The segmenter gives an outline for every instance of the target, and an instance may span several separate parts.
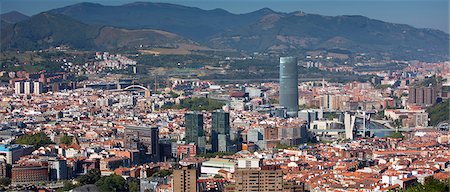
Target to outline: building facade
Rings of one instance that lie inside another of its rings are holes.
[[[299,108],[298,103],[298,76],[297,59],[294,57],[280,57],[280,75],[279,84],[280,82],[279,91],[279,101],[280,105],[286,107],[287,111],[287,115],[293,117],[297,117],[298,109]]]
[[[270,167],[262,167],[260,168],[252,168],[236,169],[234,176],[236,182],[235,189],[236,192],[248,192],[271,191],[283,191],[283,174],[282,170]]]
[[[215,152],[224,152],[229,151],[228,149],[230,145],[230,114],[221,110],[219,110],[217,111],[212,112],[212,132],[211,137],[212,151]]]
[[[172,185],[173,187],[173,191],[182,192],[197,192],[197,171],[195,167],[191,165],[189,166],[181,166],[176,169],[174,169],[173,174],[173,181]]]
[[[136,159],[135,163],[136,162],[160,161],[159,152],[160,154],[159,145],[159,127],[148,127],[130,126],[126,126],[124,135],[125,141],[125,148],[132,150],[139,150],[141,154],[140,159]]]
[[[206,151],[206,140],[203,127],[204,127],[204,125],[203,114],[195,112],[185,113],[185,139],[186,143],[195,143],[196,146],[197,144],[198,152],[201,153],[205,153]]]

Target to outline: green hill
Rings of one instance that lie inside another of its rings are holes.
[[[111,49],[124,47],[151,46],[156,47],[160,46],[169,47],[175,47],[178,43],[189,44],[194,44],[194,43],[174,34],[160,30],[142,29],[131,30],[114,27],[105,27],[97,25],[90,25],[75,20],[67,16],[53,13],[45,12],[34,16],[27,20],[14,24],[10,24],[2,21],[1,26],[1,46],[2,50],[8,49],[27,50],[45,49],[51,46],[67,45],[73,48],[85,50],[102,49]]]
[[[407,25],[390,23],[359,16],[325,16],[301,12],[283,13],[274,11],[267,8],[244,14],[234,14],[221,9],[205,10],[193,7],[165,3],[137,2],[118,6],[108,6],[92,3],[81,3],[48,11],[14,24],[2,22],[1,44],[2,49],[11,49],[32,50],[61,44],[65,44],[80,49],[107,49],[145,44],[153,46],[176,47],[179,42],[183,41],[212,48],[224,48],[237,50],[245,52],[274,52],[280,54],[294,54],[307,50],[340,50],[351,53],[366,53],[383,58],[430,61],[440,61],[449,59],[449,34],[438,30],[428,29],[420,29]]]
[[[359,16],[325,16],[300,12],[284,13],[274,11],[267,8],[244,14],[234,14],[221,9],[203,10],[198,8],[164,3],[139,2],[116,6],[107,6],[90,3],[83,3],[52,10],[52,12],[69,16],[77,20],[90,24],[97,24],[134,29],[140,29],[147,28],[168,31],[193,40],[213,48],[230,48],[245,51],[272,51],[283,53],[307,49],[335,49],[348,50],[354,52],[363,52],[392,57],[398,59],[443,60],[448,59],[449,47],[449,34],[438,30],[426,29],[420,29],[407,25],[390,23]]]
[[[447,121],[448,123],[450,115],[449,114],[450,103],[450,99],[448,99],[444,102],[436,104],[431,107],[427,109],[428,114],[429,112],[430,124],[434,126],[440,123],[441,122]]]

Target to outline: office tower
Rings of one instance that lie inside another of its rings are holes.
[[[64,159],[60,159],[54,158],[56,159],[51,158],[53,159],[49,159],[48,163],[50,164],[48,165],[49,171],[49,179],[53,181],[62,180],[67,180],[68,176],[68,170],[67,161]]]
[[[279,101],[280,105],[287,108],[287,115],[291,117],[297,117],[298,109],[298,78],[297,59],[294,57],[280,57],[280,77],[279,84],[280,84],[279,91]]]
[[[173,158],[172,153],[172,141],[168,138],[164,139],[160,139],[159,145],[159,149],[160,153],[161,161],[166,161]]]
[[[15,82],[15,94],[18,95],[23,94],[24,92],[24,82],[20,82],[22,81],[18,82]]]
[[[348,113],[345,113],[344,118],[345,136],[346,140],[347,139],[353,140],[354,137],[355,123],[356,116],[352,115]]]
[[[188,166],[181,166],[176,169],[174,169],[173,174],[173,182],[172,187],[173,185],[173,191],[182,192],[197,192],[197,171],[195,167],[196,166],[190,165]]]
[[[422,95],[424,95],[424,99],[423,103],[428,106],[435,104],[437,98],[435,88],[433,87],[424,87],[423,90],[424,94]]]
[[[25,82],[24,83],[24,94],[28,95],[33,93],[34,89],[33,84],[33,82],[27,81]]]
[[[152,157],[154,161],[161,161],[160,157],[160,153],[159,134],[159,128],[157,127],[152,127],[151,130],[151,151]]]
[[[34,89],[33,87],[33,93],[37,95],[40,94],[44,93],[43,92],[43,84],[40,82],[35,82],[33,83],[34,87],[33,85]]]
[[[256,191],[283,191],[283,174],[282,170],[277,168],[273,166],[264,166],[260,168],[247,168],[239,169],[239,168],[235,170],[234,176],[236,183],[235,187],[235,191],[239,192]]]
[[[306,124],[290,124],[292,125],[278,127],[278,134],[279,134],[278,138],[282,138],[280,141],[281,144],[289,145],[290,146],[294,146],[299,145],[303,143],[306,143],[308,139],[307,135],[307,131]]]
[[[141,152],[141,161],[145,162],[152,161],[159,161],[159,127],[148,127],[130,126],[126,126],[124,131],[125,139],[125,148],[132,150],[137,150]]]
[[[228,148],[230,144],[230,122],[229,113],[225,112],[222,110],[217,110],[212,113],[212,133],[211,137],[212,151],[215,152],[221,151],[223,152],[228,151]],[[225,145],[223,146],[218,147],[220,146],[219,145]]]
[[[436,89],[433,87],[413,87],[409,88],[409,95],[408,102],[413,104],[429,106],[435,104],[437,98]]]
[[[229,134],[218,134],[218,144],[217,151],[220,152],[225,152],[229,151],[230,141],[230,139]]]
[[[205,145],[206,147],[206,139],[204,134],[203,125],[204,127],[203,115],[200,113],[194,112],[190,112],[192,113],[186,113],[185,116],[185,139],[186,143],[194,143],[197,145],[199,154],[200,153],[202,153],[206,152]]]

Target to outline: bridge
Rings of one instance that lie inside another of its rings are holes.
[[[146,91],[149,89],[140,85],[131,85],[129,86],[128,86],[122,89],[123,90],[128,90],[141,89]]]

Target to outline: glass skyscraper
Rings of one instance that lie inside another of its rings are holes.
[[[221,152],[228,151],[228,147],[230,143],[230,118],[229,113],[226,112],[222,110],[219,110],[212,112],[212,133],[211,137],[212,151],[214,152],[223,151]]]
[[[279,85],[280,83],[279,92],[279,104],[287,108],[287,115],[291,117],[298,117],[298,76],[297,59],[294,57],[280,57],[280,78]]]
[[[195,112],[185,113],[185,139],[186,143],[195,143],[200,153],[202,153],[206,152],[205,149],[206,142],[204,134],[204,128],[203,130],[204,123],[203,118],[203,114]]]

